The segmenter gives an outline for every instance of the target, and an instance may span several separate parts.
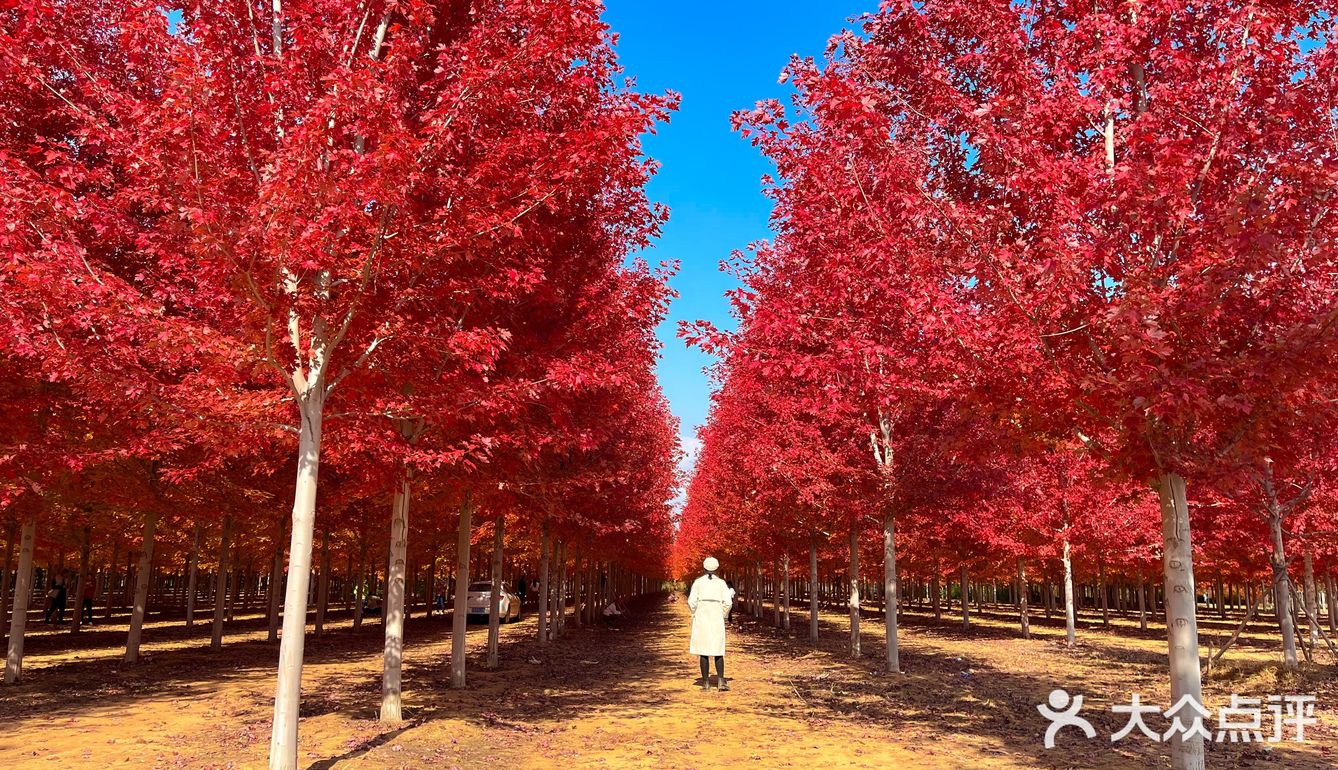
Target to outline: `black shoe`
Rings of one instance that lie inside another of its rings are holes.
[[[701,688],[703,692],[709,692],[710,688],[710,681],[709,677],[701,678]]]
[[[717,691],[727,691],[730,689],[727,680],[722,677],[718,679]]]

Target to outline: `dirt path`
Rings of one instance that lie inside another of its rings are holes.
[[[977,615],[971,631],[912,612],[903,619],[904,675],[886,676],[876,669],[882,645],[880,624],[872,617],[864,641],[866,659],[851,662],[844,653],[848,629],[840,615],[823,615],[823,638],[815,648],[805,639],[802,615],[789,633],[739,615],[730,633],[727,669],[733,690],[702,693],[688,648],[688,616],[683,602],[651,597],[640,601],[618,629],[573,627],[553,645],[536,644],[533,618],[503,629],[502,668],[488,672],[481,667],[486,628],[471,629],[469,688],[449,690],[449,620],[416,618],[406,626],[405,723],[392,730],[374,721],[379,700],[381,626],[372,624],[356,634],[341,623],[334,634],[308,640],[300,756],[307,768],[616,768],[620,770],[755,767],[1029,769],[1166,767],[1164,746],[1146,741],[1110,745],[1108,735],[1121,727],[1099,713],[1134,690],[1161,704],[1165,641],[1126,627],[1082,630],[1080,648],[1070,651],[1057,644],[1061,630],[1038,621],[1033,641],[1019,640],[1007,612]],[[243,622],[219,654],[207,650],[207,636],[155,631],[149,661],[128,667],[114,658],[118,633],[82,639],[77,649],[61,649],[58,637],[38,642],[25,684],[0,690],[0,768],[264,768],[277,649]],[[1210,700],[1223,701],[1227,692],[1319,691],[1322,721],[1307,745],[1213,746],[1211,768],[1336,768],[1332,678],[1278,682],[1264,663],[1249,658],[1208,689]],[[1034,710],[1051,688],[1061,685],[1087,694],[1100,735],[1090,742],[1070,737],[1051,753],[1040,746],[1045,723]]]

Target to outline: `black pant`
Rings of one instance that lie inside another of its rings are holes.
[[[704,681],[709,681],[710,662],[711,656],[701,655],[699,657],[701,674]],[[718,679],[724,680],[724,656],[714,656],[716,671]]]

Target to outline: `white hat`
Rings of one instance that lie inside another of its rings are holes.
[[[704,569],[709,572],[714,572],[719,569],[719,561],[714,557],[708,557],[704,560],[703,565]]]

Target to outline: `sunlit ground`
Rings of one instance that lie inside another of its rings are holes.
[[[1035,612],[1032,641],[1020,640],[1011,607],[972,612],[972,630],[964,632],[955,611],[937,622],[925,611],[903,613],[903,675],[889,676],[879,670],[884,648],[881,616],[865,615],[860,662],[847,657],[848,624],[844,613],[822,614],[822,639],[815,649],[807,640],[807,615],[799,605],[785,633],[736,612],[727,663],[732,691],[702,693],[694,684],[696,664],[687,654],[688,624],[683,601],[643,600],[619,628],[589,630],[568,623],[564,637],[543,648],[534,641],[534,619],[503,628],[502,668],[494,673],[481,668],[486,627],[471,627],[469,688],[449,690],[449,619],[416,617],[406,625],[405,724],[393,729],[375,722],[380,695],[381,626],[374,620],[354,634],[347,614],[336,614],[327,637],[308,637],[300,756],[310,768],[530,767],[687,768],[703,767],[1152,768],[1168,766],[1166,747],[1137,734],[1112,745],[1110,737],[1126,720],[1108,710],[1138,691],[1145,702],[1168,706],[1163,629],[1139,632],[1136,618],[1114,618],[1108,630],[1090,613],[1080,617],[1078,648],[1065,649],[1060,621]],[[266,758],[277,646],[265,641],[265,620],[243,615],[231,624],[223,651],[210,652],[208,619],[187,634],[178,619],[146,627],[145,661],[131,666],[120,662],[125,625],[95,627],[76,638],[37,626],[29,641],[25,683],[0,690],[0,767],[39,768],[148,767],[263,767]],[[1204,690],[1213,711],[1235,693],[1248,697],[1293,693],[1318,695],[1320,725],[1308,728],[1306,743],[1210,745],[1209,768],[1336,768],[1338,668],[1326,653],[1297,675],[1279,673],[1274,627],[1257,622],[1212,673]],[[1056,686],[1087,697],[1082,713],[1098,729],[1095,740],[1066,729],[1052,751],[1041,747],[1046,722],[1035,709]],[[1202,616],[1203,641],[1225,638],[1239,619]]]

